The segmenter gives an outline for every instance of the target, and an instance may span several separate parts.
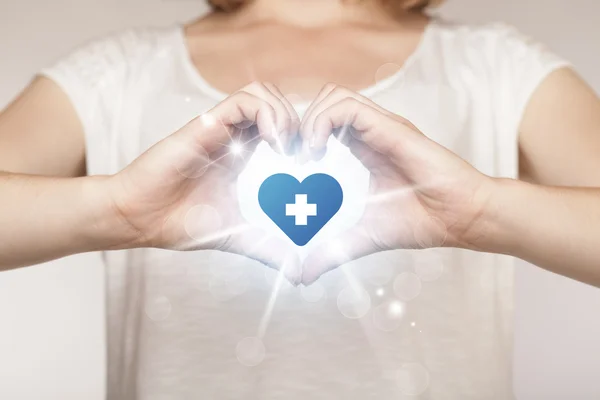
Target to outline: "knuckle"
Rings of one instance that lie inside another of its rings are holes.
[[[263,86],[268,89],[272,91],[277,91],[278,89],[276,85],[271,82],[263,82]]]
[[[243,89],[239,91],[238,91],[231,96],[229,98],[237,102],[249,101],[254,99],[256,97]]]
[[[354,110],[361,106],[362,103],[361,103],[353,97],[348,96],[341,99],[339,103],[340,107],[344,109],[345,111]]]
[[[332,93],[333,93],[337,96],[342,97],[353,97],[353,92],[349,89],[346,87],[339,85],[335,85],[335,87]]]
[[[315,127],[319,127],[320,126],[328,121],[328,117],[325,113],[321,113],[315,117],[314,124]]]
[[[338,86],[336,90],[337,90],[337,92],[344,95],[348,97],[353,97],[354,92],[349,89],[346,87],[342,86]]]
[[[339,86],[335,83],[333,82],[329,82],[325,84],[324,89],[326,89],[328,91],[334,91]]]
[[[344,98],[340,101],[343,103],[349,105],[358,105],[359,103],[354,97],[350,96],[346,95],[348,96],[342,97]]]
[[[252,81],[252,82],[245,86],[242,90],[250,92],[259,93],[263,93],[266,89],[265,84],[259,81]]]

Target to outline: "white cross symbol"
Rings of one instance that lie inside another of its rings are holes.
[[[295,225],[307,225],[308,216],[317,216],[317,204],[308,204],[306,194],[295,194],[295,204],[286,204],[286,216],[295,216]]]

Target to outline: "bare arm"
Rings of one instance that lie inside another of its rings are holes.
[[[40,263],[72,254],[104,249],[120,248],[131,246],[136,237],[134,232],[127,232],[126,226],[115,211],[109,198],[103,190],[105,177],[57,178],[9,173],[0,173],[0,271]]]
[[[84,142],[81,124],[68,98],[56,84],[47,78],[38,78],[11,104],[0,115],[0,228],[0,270],[37,263],[78,252],[92,250],[85,241],[95,235],[106,236],[106,232],[99,233],[108,223],[109,219],[100,218],[108,210],[99,198],[92,193],[93,178],[74,178],[85,174]]]
[[[83,129],[77,115],[66,94],[52,80],[45,78],[38,78],[11,104],[0,113],[0,171],[50,176],[72,177],[85,175],[85,147]]]
[[[484,233],[474,240],[470,238],[464,247],[481,251],[513,255],[543,268],[574,279],[600,287],[600,188],[575,188],[542,186],[520,181],[499,179],[493,183],[494,188],[475,231]]]
[[[410,122],[381,108],[362,96],[340,87],[326,88],[305,115],[301,131],[303,138],[316,143],[310,153],[319,154],[333,128],[351,129],[352,135],[342,135],[342,140],[371,172],[373,202],[367,203],[362,221],[341,236],[319,246],[304,262],[303,281],[309,285],[324,273],[346,262],[381,250],[446,246],[511,255],[527,260],[541,267],[600,287],[600,102],[590,89],[571,71],[565,69],[552,74],[536,92],[528,107],[521,129],[521,180],[501,179],[485,176],[456,155],[420,133]]]
[[[83,161],[83,133],[74,111],[65,95],[51,82],[40,79],[0,116],[0,146],[2,150],[0,171],[0,270],[16,268],[81,252],[141,247],[155,247],[179,250],[215,249],[245,255],[278,270],[285,262],[287,278],[296,283],[299,279],[298,260],[290,260],[289,244],[279,238],[271,238],[258,228],[245,226],[237,202],[236,182],[240,169],[228,151],[232,141],[244,143],[246,151],[252,152],[261,140],[268,142],[274,149],[287,148],[294,137],[287,132],[297,132],[298,118],[290,104],[274,85],[254,83],[230,96],[211,110],[153,146],[120,172],[110,176],[81,177]],[[246,247],[258,237],[265,237],[265,246]],[[241,131],[234,126],[242,122],[249,128]],[[23,160],[14,153],[27,153]]]
[[[600,101],[594,93],[572,70],[564,69],[552,74],[535,93],[528,107],[521,127],[520,146],[520,178],[533,184],[518,181],[502,180],[495,181],[495,189],[482,217],[485,235],[472,244],[476,248],[487,251],[505,253],[519,257],[551,271],[600,287]]]

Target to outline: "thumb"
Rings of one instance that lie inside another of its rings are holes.
[[[302,268],[302,284],[307,285],[312,284],[324,274],[348,262],[379,251],[379,249],[367,233],[367,231],[362,225],[357,225],[339,236],[322,244],[312,251],[304,261]]]

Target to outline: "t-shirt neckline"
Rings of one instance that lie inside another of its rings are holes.
[[[185,26],[179,23],[175,28],[176,45],[180,59],[188,77],[202,92],[220,102],[229,96],[229,94],[215,87],[206,80],[198,69],[194,64],[187,46],[187,39],[185,35]],[[426,48],[431,36],[437,25],[437,20],[432,17],[425,26],[418,43],[414,50],[407,58],[399,70],[393,74],[373,84],[358,91],[358,93],[366,97],[370,97],[377,93],[385,90],[404,75],[419,58]],[[310,102],[294,103],[293,105],[300,108],[309,106]]]

